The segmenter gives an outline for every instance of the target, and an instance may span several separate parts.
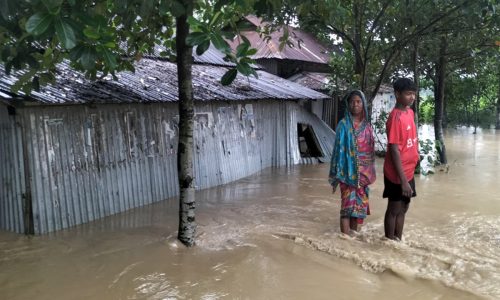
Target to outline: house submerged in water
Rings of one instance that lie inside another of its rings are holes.
[[[118,81],[108,78],[93,82],[86,80],[83,75],[63,64],[59,67],[57,84],[44,87],[28,96],[10,94],[10,88],[16,79],[0,70],[0,229],[18,232],[41,234],[81,224],[133,208],[168,199],[178,194],[177,171],[178,106],[176,65],[156,57],[148,57],[137,63],[135,73],[124,72],[117,75]],[[328,96],[257,69],[258,78],[240,76],[229,86],[221,86],[220,79],[232,64],[223,60],[220,52],[210,49],[203,56],[195,58],[193,69],[193,85],[195,101],[194,168],[196,189],[202,189],[224,184],[253,174],[265,168],[329,160],[334,142],[334,131],[315,115],[307,111],[299,102],[327,100]]]

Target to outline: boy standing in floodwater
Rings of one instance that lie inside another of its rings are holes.
[[[395,81],[393,85],[396,98],[396,104],[389,116],[386,125],[387,140],[388,145],[384,163],[384,185],[383,198],[388,198],[388,203],[384,221],[385,236],[389,239],[402,239],[405,215],[408,210],[411,198],[416,196],[414,176],[415,169],[419,160],[417,132],[414,120],[414,112],[409,106],[414,102],[416,93],[416,86],[410,79],[404,78],[400,78]]]

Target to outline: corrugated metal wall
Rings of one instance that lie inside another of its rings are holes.
[[[3,229],[20,233],[24,231],[23,210],[22,202],[25,188],[24,183],[24,169],[22,153],[21,134],[20,127],[16,125],[16,116],[8,114],[7,106],[0,104],[0,228]]]
[[[336,98],[338,97],[332,96],[332,99],[323,101],[323,111],[322,120],[323,120],[333,129],[335,129],[338,122],[338,107],[339,99]]]
[[[22,109],[28,144],[29,168],[32,174],[31,186],[33,203],[35,233],[43,233],[65,228],[172,197],[178,194],[176,162],[177,128],[177,103],[164,103],[163,104],[97,105],[93,108],[81,105],[52,107],[45,106]],[[334,133],[326,124],[294,102],[270,101],[254,101],[250,102],[220,102],[198,103],[195,118],[195,132],[194,161],[196,188],[201,189],[227,183],[247,176],[267,167],[297,164],[301,162],[298,146],[297,122],[312,124],[324,155],[329,157],[333,147]]]
[[[99,105],[92,108],[85,106],[38,107],[23,110],[27,132],[29,163],[32,176],[32,189],[34,229],[36,233],[48,232],[87,222],[136,207],[172,197],[177,194],[176,155],[176,104],[158,105]]]

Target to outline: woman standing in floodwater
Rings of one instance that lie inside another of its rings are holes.
[[[336,136],[329,174],[329,181],[333,188],[334,194],[339,184],[341,192],[340,228],[342,233],[347,234],[352,230],[357,232],[358,228],[358,224],[362,224],[366,216],[370,214],[369,205],[369,185],[375,181],[376,177],[374,163],[374,137],[373,130],[369,121],[365,95],[360,91],[356,90],[349,93],[343,100],[347,101],[345,117],[338,124],[336,130]]]

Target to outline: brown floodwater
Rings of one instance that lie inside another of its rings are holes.
[[[474,136],[468,128],[449,130],[446,138],[450,168],[435,171],[433,175],[416,177],[418,197],[411,202],[402,243],[383,239],[383,218],[386,202],[381,196],[383,186],[381,158],[377,163],[378,181],[371,187],[371,213],[358,235],[346,238],[339,233],[339,194],[332,195],[327,181],[328,165],[300,166],[289,169],[269,169],[231,184],[198,192],[197,197],[198,234],[196,247],[187,249],[176,241],[177,204],[171,200],[140,208],[49,235],[30,237],[0,231],[0,299],[307,299],[499,299],[500,292],[500,133],[485,129]]]

